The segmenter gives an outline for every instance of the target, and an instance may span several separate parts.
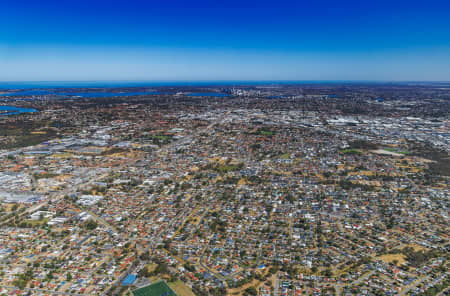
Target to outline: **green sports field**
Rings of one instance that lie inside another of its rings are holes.
[[[136,296],[177,296],[177,294],[169,287],[165,281],[160,281],[145,287],[143,287],[133,291],[133,295]]]

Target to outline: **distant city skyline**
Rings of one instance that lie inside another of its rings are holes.
[[[0,81],[115,81],[119,80],[138,81],[284,80],[425,81],[450,81],[450,4],[445,1],[378,1],[371,3],[360,1],[249,1],[241,2],[233,0],[224,2],[210,1],[94,1],[28,1],[18,0],[0,4]]]

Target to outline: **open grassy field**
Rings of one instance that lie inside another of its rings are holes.
[[[181,281],[179,280],[178,280],[174,282],[168,282],[169,287],[179,296],[195,296],[190,287],[189,287]],[[161,278],[157,276],[154,276],[149,278],[149,279],[151,283],[155,283],[161,281]],[[149,270],[152,270],[153,264],[149,266]],[[156,266],[157,265],[153,266],[156,267]]]
[[[430,250],[428,248],[421,246],[417,244],[415,244],[411,243],[413,244],[408,244],[407,247],[412,247],[416,252],[421,250],[424,251]]]
[[[41,220],[30,220],[32,219],[25,220],[21,223],[25,223],[27,226],[28,227],[41,227],[46,224],[49,220],[50,219],[45,218]]]
[[[277,157],[280,159],[289,159],[291,155],[289,153],[285,153],[280,155]]]
[[[352,149],[344,149],[340,151],[343,154],[356,155],[361,154],[361,151],[358,149],[350,148]]]
[[[195,296],[195,295],[190,288],[181,281],[179,280],[177,280],[177,281],[169,283],[169,285],[174,292],[179,296]]]
[[[378,258],[387,263],[393,263],[396,259],[397,261],[397,266],[399,266],[403,263],[406,262],[405,257],[403,254],[386,254],[378,257]]]
[[[252,280],[252,281],[238,288],[229,289],[227,292],[228,295],[242,295],[242,294],[245,290],[246,289],[253,286],[256,287],[257,287],[262,283],[255,279]]]

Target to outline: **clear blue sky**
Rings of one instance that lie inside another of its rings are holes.
[[[355,1],[288,0],[258,1],[215,0],[201,1],[149,0],[145,1],[47,0],[1,0],[0,5],[0,81],[63,80],[431,80],[450,81],[450,1],[359,0]]]

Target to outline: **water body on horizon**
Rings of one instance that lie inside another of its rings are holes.
[[[208,97],[229,97],[232,95],[221,93],[210,92],[208,93],[197,92],[195,93],[191,93],[187,94],[187,96],[191,96]]]
[[[137,87],[162,87],[171,86],[175,87],[190,86],[232,86],[255,85],[283,85],[292,84],[305,85],[310,84],[314,85],[321,84],[374,84],[387,83],[391,84],[396,82],[369,81],[331,80],[305,80],[301,81],[277,80],[258,81],[244,80],[239,80],[233,81],[229,80],[225,81],[218,80],[216,81],[57,81],[13,82],[4,82],[0,81],[0,89],[15,89],[19,90],[30,89],[50,89],[79,88],[114,88]]]
[[[110,92],[104,91],[106,92],[63,92],[44,90],[25,90],[9,93],[0,94],[0,96],[7,97],[30,97],[37,96],[52,95],[64,97],[70,97],[93,98],[100,98],[119,97],[128,96],[151,95],[170,94],[174,94],[174,92],[145,91],[140,91]],[[222,93],[214,92],[195,92],[184,94],[187,96],[212,97],[229,97],[232,95]]]
[[[31,108],[24,108],[12,106],[0,106],[0,116],[16,115],[19,114],[26,113],[30,113],[39,112],[38,110]],[[7,112],[2,112],[5,111]]]
[[[0,96],[19,97],[38,96],[49,95],[53,95],[67,97],[72,97],[95,98],[115,97],[126,96],[150,95],[164,94],[161,92],[155,92],[157,91],[148,92],[144,91],[140,92],[67,92],[69,93],[64,92],[58,93],[60,92],[53,92],[42,90],[30,90],[28,91],[22,91],[4,94],[0,94]]]

